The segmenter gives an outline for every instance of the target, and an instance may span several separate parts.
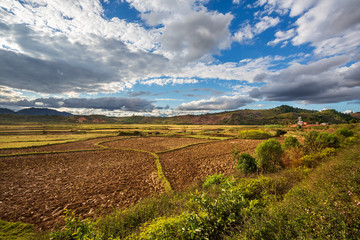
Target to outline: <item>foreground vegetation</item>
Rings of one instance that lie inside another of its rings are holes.
[[[360,162],[359,125],[347,125],[325,131],[289,131],[282,143],[274,139],[266,140],[258,145],[255,154],[239,154],[234,146],[233,156],[237,170],[230,177],[219,174],[210,176],[184,192],[169,192],[142,201],[126,209],[117,210],[110,214],[96,219],[80,219],[70,209],[65,212],[65,226],[45,236],[25,234],[26,239],[182,239],[323,239],[327,238],[358,239],[360,228]],[[259,135],[276,136],[280,126],[269,126],[260,130],[238,130],[236,134],[243,134],[242,138],[252,138]],[[4,239],[17,239],[15,236],[2,234],[10,237]],[[190,135],[192,130],[185,129]]]

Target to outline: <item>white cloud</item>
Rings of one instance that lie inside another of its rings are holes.
[[[295,35],[296,34],[294,29],[290,29],[287,31],[279,31],[275,33],[275,37],[277,38],[272,41],[268,42],[267,46],[268,45],[274,46],[282,42],[284,42],[284,44],[287,44],[287,40],[288,40],[294,37]]]
[[[155,78],[153,79],[149,79],[140,81],[139,83],[143,85],[148,85],[150,86],[154,84],[162,86],[172,84],[172,85],[181,84],[191,84],[198,83],[198,81],[197,79],[185,78]]]
[[[308,43],[315,47],[314,53],[320,56],[328,56],[347,53],[354,53],[359,46],[360,38],[360,15],[358,10],[360,9],[360,1],[356,0],[346,0],[342,1],[334,0],[304,0],[300,1],[292,0],[263,0],[256,3],[260,6],[265,6],[267,13],[274,11],[284,14],[288,14],[292,17],[299,17],[295,23],[295,34],[289,30],[286,32],[278,32],[275,40],[269,42],[269,45],[275,45],[281,42],[292,38],[292,43],[296,46]]]
[[[246,96],[240,95],[236,96],[229,96],[213,97],[209,99],[203,99],[201,100],[184,103],[175,108],[175,110],[189,111],[210,110],[230,110],[237,109],[246,105],[253,102],[254,100]]]
[[[220,50],[228,48],[231,43],[231,37],[228,29],[233,17],[230,13],[224,14],[215,11],[209,12],[202,4],[208,1],[188,0],[179,1],[167,0],[155,0],[151,1],[143,0],[127,0],[131,5],[141,13],[141,17],[149,26],[162,26],[159,30],[162,34],[157,38],[159,45],[157,51],[168,58],[185,64],[189,62],[203,58],[208,55],[216,53],[216,50]]]
[[[261,18],[259,22],[258,22],[252,27],[248,24],[246,25],[237,32],[234,34],[233,39],[234,40],[241,43],[242,42],[252,39],[257,35],[272,27],[277,25],[280,21],[279,17],[274,18],[267,16],[265,16]]]
[[[5,86],[1,86],[0,84],[0,103],[3,102],[15,102],[23,99],[23,98],[22,94],[18,91],[16,91],[12,88]]]
[[[160,41],[162,45],[162,50],[164,50],[167,57],[174,60],[183,59],[187,62],[197,60],[208,54],[212,54],[218,49],[223,49],[228,47],[227,43],[230,38],[230,34],[228,28],[233,17],[231,14],[211,13],[203,11],[195,12],[183,18],[183,19],[171,22],[164,27],[163,35],[161,36]]]
[[[268,14],[272,14],[270,13],[276,12],[281,15],[288,14],[292,17],[295,17],[305,12],[319,0],[258,0],[255,4],[255,6],[265,6],[265,12]]]
[[[266,56],[268,57],[264,57],[253,59],[245,59],[239,62],[216,63],[208,64],[201,62],[191,65],[186,66],[180,73],[174,73],[176,76],[185,78],[188,77],[192,77],[206,79],[214,79],[233,80],[237,80],[251,82],[257,81],[257,76],[261,74],[271,72],[267,69],[271,67],[276,63],[275,57]]]

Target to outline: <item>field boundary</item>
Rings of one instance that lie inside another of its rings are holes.
[[[138,149],[126,148],[110,148],[113,149],[128,151],[132,151],[144,153],[148,154],[153,156],[155,160],[157,171],[158,176],[164,187],[166,193],[167,192],[171,192],[172,190],[172,188],[163,171],[162,165],[161,165],[159,156],[156,153]]]

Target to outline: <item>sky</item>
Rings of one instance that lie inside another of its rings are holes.
[[[333,109],[342,112],[360,112],[360,0],[156,0],[1,0],[0,5],[0,107],[16,110],[31,107],[44,107],[77,114],[101,114],[111,116],[143,115],[148,116],[172,116],[184,114],[200,114],[243,109],[267,109],[285,104],[296,107],[316,110]]]

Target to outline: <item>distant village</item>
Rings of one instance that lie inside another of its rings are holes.
[[[319,126],[326,126],[330,124],[328,123],[324,123],[326,122],[322,123],[317,122],[314,124],[310,124],[306,122],[303,121],[301,117],[301,116],[298,117],[298,121],[297,123],[292,125],[292,127],[300,126],[304,127]]]

